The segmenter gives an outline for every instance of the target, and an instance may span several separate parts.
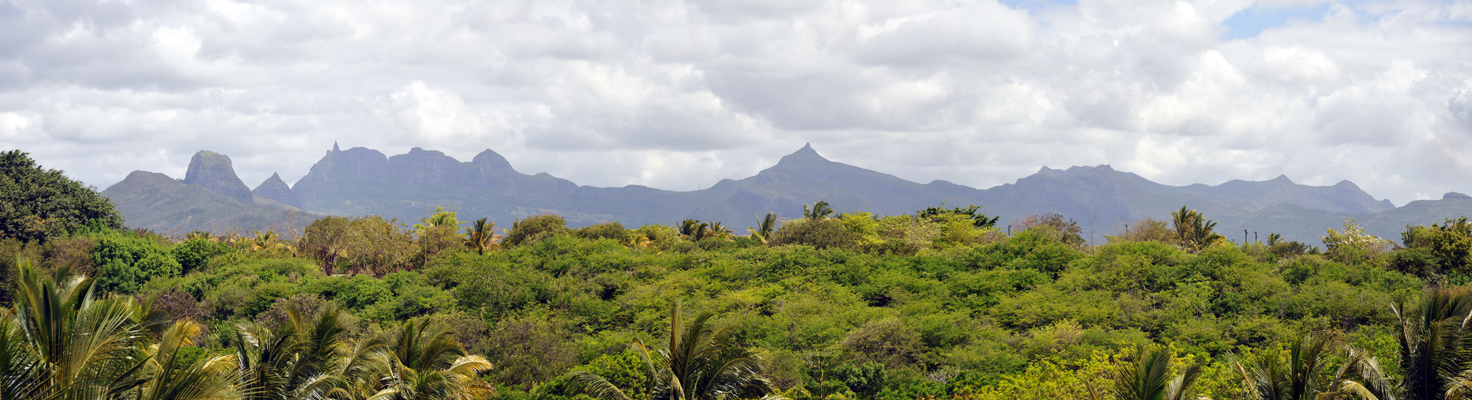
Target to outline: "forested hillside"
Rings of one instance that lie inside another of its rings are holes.
[[[1472,228],[1465,219],[1409,228],[1395,241],[1372,237],[1349,221],[1314,244],[1267,237],[1266,242],[1236,243],[1216,232],[1210,216],[1182,207],[1168,221],[1140,220],[1096,246],[1088,245],[1077,222],[1057,214],[1024,217],[1009,234],[977,207],[931,207],[896,216],[836,212],[820,201],[792,220],[769,216],[744,233],[717,222],[688,220],[632,227],[609,223],[572,229],[555,214],[526,218],[503,230],[481,218],[439,209],[410,224],[376,216],[318,218],[292,239],[265,232],[215,235],[196,231],[173,238],[142,229],[119,229],[98,218],[60,234],[29,238],[7,228],[0,243],[5,303],[13,310],[0,323],[1,374],[14,397],[137,398],[341,398],[658,399],[687,398],[888,399],[1146,398],[1151,387],[1174,398],[1382,398],[1438,399],[1461,392],[1472,361],[1472,331],[1462,323],[1471,314]],[[1300,395],[1281,397],[1271,391],[1294,389]],[[64,354],[98,354],[98,358],[63,358]]]

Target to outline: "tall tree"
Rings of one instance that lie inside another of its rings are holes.
[[[495,250],[498,246],[497,242],[502,236],[494,234],[494,230],[495,223],[485,218],[481,218],[474,221],[470,227],[466,228],[466,239],[464,243],[467,248],[475,249],[479,255],[483,255],[488,250]]]
[[[491,364],[481,356],[468,354],[462,346],[454,340],[451,332],[442,325],[429,323],[423,319],[413,319],[405,322],[394,336],[388,340],[389,374],[384,379],[388,386],[374,395],[374,399],[398,400],[459,399],[475,399],[487,397],[494,392],[493,388],[478,379],[478,373],[491,369]]]
[[[819,200],[813,205],[811,209],[806,205],[804,205],[804,218],[815,221],[818,220],[826,219],[832,215],[834,211],[826,201]]]
[[[712,313],[700,313],[686,325],[681,316],[680,307],[677,303],[672,309],[668,343],[664,349],[653,352],[641,341],[635,339],[631,345],[642,358],[648,379],[645,393],[651,393],[654,400],[715,400],[733,398],[760,398],[776,390],[765,377],[760,359],[751,351],[739,345],[732,326],[716,327],[709,324]],[[603,377],[584,371],[571,373],[572,382],[585,393],[598,400],[631,400],[624,390],[615,386]]]
[[[0,238],[15,237],[25,241],[45,241],[65,235],[89,224],[98,224],[115,229],[122,229],[124,219],[120,212],[116,211],[112,202],[94,189],[67,177],[59,170],[46,170],[36,164],[26,153],[19,150],[11,150],[0,153]]]
[[[1200,251],[1206,248],[1221,243],[1227,239],[1223,236],[1214,232],[1215,222],[1206,218],[1199,212],[1195,210],[1188,210],[1184,205],[1180,210],[1171,212],[1173,226],[1177,235],[1177,240],[1180,245],[1192,251]]]
[[[775,213],[770,212],[764,217],[759,217],[757,226],[748,228],[751,235],[759,240],[763,245],[767,244],[769,238],[776,229],[778,218]]]
[[[1409,308],[1403,298],[1392,304],[1392,310],[1397,320],[1394,333],[1398,346],[1400,368],[1404,377],[1401,381],[1401,393],[1408,399],[1427,400],[1441,400],[1446,398],[1447,389],[1472,358],[1466,338],[1469,332],[1465,321],[1472,319],[1472,295],[1465,291],[1454,291],[1443,289],[1431,289],[1424,293],[1419,303],[1413,308]]]

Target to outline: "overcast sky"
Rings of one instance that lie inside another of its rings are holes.
[[[241,178],[253,188],[276,171],[293,184],[337,141],[344,147],[370,147],[394,156],[414,147],[440,150],[465,162],[486,147],[499,152],[523,173],[547,172],[587,186],[641,185],[691,191],[725,178],[748,177],[809,142],[827,158],[925,183],[938,178],[980,188],[1008,183],[1047,167],[1105,164],[1171,185],[1266,179],[1285,174],[1299,183],[1326,185],[1347,179],[1398,205],[1452,191],[1472,192],[1472,1],[1161,0],[993,1],[624,0],[489,2],[285,0],[0,0],[0,148],[26,150],[42,164],[104,189],[136,169],[182,178],[191,154],[203,148],[230,155]]]

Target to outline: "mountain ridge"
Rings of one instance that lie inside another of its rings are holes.
[[[377,215],[415,222],[435,207],[448,206],[471,218],[487,217],[505,227],[518,218],[544,213],[562,214],[573,227],[616,220],[630,227],[655,223],[671,225],[685,218],[720,221],[734,227],[744,226],[769,211],[790,219],[800,217],[802,206],[824,199],[840,212],[865,211],[885,215],[909,213],[944,202],[950,206],[981,205],[983,213],[1002,217],[1003,224],[1034,214],[1059,213],[1078,220],[1086,230],[1107,235],[1140,218],[1168,219],[1169,212],[1186,205],[1219,222],[1218,229],[1230,238],[1233,231],[1283,225],[1282,234],[1289,239],[1316,242],[1331,218],[1355,218],[1378,221],[1373,233],[1389,236],[1392,221],[1438,222],[1454,213],[1472,216],[1472,203],[1436,199],[1451,206],[1422,207],[1378,219],[1374,216],[1399,209],[1387,200],[1378,200],[1348,180],[1327,187],[1296,184],[1284,174],[1266,181],[1231,180],[1217,185],[1170,186],[1154,182],[1133,173],[1115,170],[1107,164],[1054,169],[1043,165],[1037,173],[983,190],[940,180],[922,184],[889,174],[828,160],[809,144],[779,159],[777,163],[745,179],[723,179],[710,187],[694,191],[677,192],[636,185],[617,187],[582,186],[544,172],[530,175],[519,172],[503,157],[489,148],[468,161],[460,161],[439,151],[417,148],[391,157],[377,150],[360,147],[342,150],[335,144],[289,191],[301,204],[297,206],[279,193],[266,197],[268,183],[278,190],[279,175],[262,183],[255,198],[324,215]],[[1279,224],[1283,219],[1294,221],[1301,216],[1305,224]]]

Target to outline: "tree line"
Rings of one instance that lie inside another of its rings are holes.
[[[1221,399],[1383,398],[1440,399],[1466,396],[1472,337],[1463,323],[1472,315],[1467,250],[1472,239],[1465,219],[1408,228],[1398,242],[1370,236],[1352,222],[1326,231],[1321,244],[1289,243],[1270,233],[1265,243],[1227,241],[1208,217],[1184,207],[1165,221],[1143,219],[1093,245],[1084,239],[1077,222],[1057,214],[1023,217],[1003,229],[979,207],[931,207],[898,217],[839,212],[819,201],[794,220],[758,215],[743,235],[723,222],[691,220],[629,229],[615,222],[573,229],[555,215],[533,216],[502,230],[483,218],[463,222],[453,210],[435,209],[413,224],[375,217],[327,217],[286,238],[269,232],[217,235],[195,231],[175,238],[113,224],[103,206],[94,218],[48,217],[43,206],[0,226],[0,296],[9,309],[0,330],[2,398],[389,398],[614,399],[782,397],[796,399],[1208,398]],[[5,174],[47,172],[29,163]],[[32,230],[24,221],[52,221]],[[7,182],[68,182],[8,178]]]

